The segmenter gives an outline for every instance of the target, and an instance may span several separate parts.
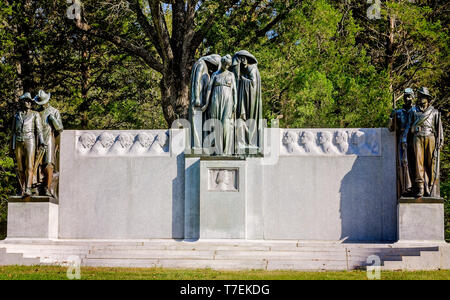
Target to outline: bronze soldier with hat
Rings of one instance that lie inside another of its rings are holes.
[[[444,139],[441,118],[439,111],[432,106],[432,98],[427,88],[423,87],[418,90],[418,98],[415,109],[410,111],[408,126],[406,134],[410,131],[413,135],[413,146],[415,157],[415,162],[414,181],[417,197],[430,196],[438,196],[438,189],[436,180],[439,175],[439,152],[443,145]]]
[[[412,136],[410,132],[406,132],[409,120],[409,115],[415,108],[413,105],[413,101],[415,97],[414,92],[412,88],[406,88],[403,94],[404,103],[402,108],[393,110],[390,116],[389,123],[389,131],[396,131],[397,141],[397,149],[398,163],[397,167],[400,187],[400,194],[403,196],[409,196],[412,192],[412,179],[414,176],[413,169],[414,171],[414,152],[412,146]]]
[[[47,145],[42,162],[43,180],[44,194],[47,196],[52,196],[51,188],[52,184],[53,176],[56,164],[56,148],[57,144],[56,139],[63,130],[63,126],[60,114],[58,110],[50,105],[49,102],[51,94],[44,91],[40,90],[38,94],[34,99],[35,103],[40,106],[40,116],[42,121],[43,133],[43,139]]]
[[[22,196],[31,196],[32,192],[33,172],[36,148],[36,142],[40,146],[46,146],[43,136],[41,119],[38,113],[31,109],[33,101],[30,93],[26,93],[19,98],[20,102],[19,110],[16,113],[13,120],[12,129],[12,140],[11,147],[16,156],[18,178],[22,191]]]

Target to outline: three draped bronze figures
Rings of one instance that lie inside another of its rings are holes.
[[[200,151],[200,154],[227,156],[246,154],[260,154],[263,142],[263,132],[261,82],[257,59],[246,50],[238,51],[233,57],[229,55],[222,57],[216,54],[203,57],[196,62],[193,68],[191,78],[191,101],[190,105],[191,143],[194,152]],[[212,131],[207,136],[204,131]]]

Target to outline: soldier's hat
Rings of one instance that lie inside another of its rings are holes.
[[[414,92],[412,88],[406,88],[404,92],[404,95],[411,95],[412,97],[416,97],[415,96]]]
[[[51,95],[50,93],[45,93],[45,91],[41,90],[40,90],[38,94],[38,95],[35,96],[34,101],[39,105],[43,105],[47,103],[50,99]]]
[[[429,92],[428,88],[424,87],[421,87],[418,91],[418,95],[420,95],[428,98],[432,98],[432,97]]]
[[[31,94],[28,92],[24,93],[21,97],[20,95],[19,100],[24,101],[28,100],[29,101],[33,101]]]
[[[242,50],[236,53],[235,52],[235,56],[245,56],[248,60],[250,65],[251,64],[257,64],[258,62],[256,58],[249,52],[246,50]]]

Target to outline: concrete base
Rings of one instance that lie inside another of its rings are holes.
[[[417,199],[409,198],[400,198],[398,206],[398,225],[399,241],[444,241],[445,237],[444,232],[444,206],[443,199],[431,198],[421,198]]]
[[[58,237],[58,205],[56,199],[49,197],[31,197],[25,198],[14,196],[9,198],[8,209],[7,238],[35,238],[50,239]]]

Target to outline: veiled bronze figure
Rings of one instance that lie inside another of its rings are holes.
[[[238,85],[238,102],[236,114],[236,117],[245,122],[251,120],[244,126],[242,121],[237,124],[237,144],[238,150],[243,148],[256,149],[260,150],[262,145],[263,128],[262,123],[262,105],[261,82],[257,59],[252,54],[245,50],[235,53],[233,60],[232,69],[236,77]]]
[[[191,73],[191,88],[189,116],[191,127],[191,147],[195,149],[201,149],[203,141],[203,124],[208,117],[207,115],[203,113],[202,108],[206,103],[206,95],[212,74],[218,70],[221,57],[217,53],[200,58],[195,64]]]

